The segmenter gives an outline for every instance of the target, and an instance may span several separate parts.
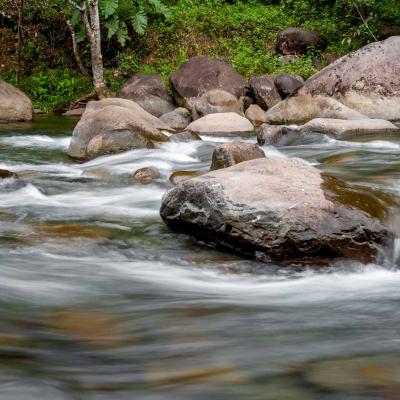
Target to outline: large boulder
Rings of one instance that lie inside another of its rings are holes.
[[[188,124],[192,121],[191,114],[187,109],[180,107],[170,112],[164,114],[159,118],[162,123],[164,123],[173,129],[177,131],[181,131],[185,129]]]
[[[166,123],[162,121],[145,110],[139,105],[133,101],[127,99],[117,98],[106,98],[99,101],[91,101],[87,104],[84,115],[91,113],[91,112],[100,110],[108,106],[116,106],[125,108],[135,114],[139,118],[146,121],[150,125],[157,129],[172,131],[174,130]]]
[[[251,104],[247,109],[245,113],[245,117],[255,126],[257,126],[262,125],[262,124],[267,122],[266,114],[264,110],[259,106],[256,104]]]
[[[276,44],[276,51],[286,55],[301,54],[306,52],[308,48],[312,47],[314,48],[323,49],[325,42],[321,39],[320,35],[315,32],[298,28],[290,27],[278,33]]]
[[[288,74],[282,74],[276,76],[274,80],[275,85],[282,99],[284,99],[289,96],[292,95],[300,89],[304,85],[304,80],[300,77],[293,76]]]
[[[289,97],[279,103],[269,110],[267,111],[266,116],[268,121],[275,124],[298,123],[307,122],[315,118],[326,118],[349,119],[362,119],[367,117],[359,112],[351,109],[333,98],[319,95],[315,96],[309,95],[298,95],[294,97]]]
[[[132,100],[138,104],[149,113],[157,117],[161,116],[161,115],[174,110],[175,106],[171,96],[170,96],[161,76],[162,75],[137,73],[124,84],[117,94],[117,97]]]
[[[365,212],[341,203],[329,197],[324,190],[324,183],[319,170],[300,160],[281,158],[262,158],[241,163],[228,168],[217,170],[181,183],[169,190],[163,197],[160,213],[164,221],[173,229],[194,235],[206,241],[216,243],[231,250],[265,260],[276,260],[287,263],[300,262],[324,262],[339,257],[349,257],[365,261],[372,261],[380,244],[384,244],[389,235],[380,223]]]
[[[87,158],[93,158],[107,154],[114,154],[123,152],[134,149],[143,148],[153,148],[154,146],[153,142],[146,137],[147,136],[137,132],[126,130],[122,130],[120,131],[115,131],[100,133],[92,138],[87,145],[86,150],[86,154]]]
[[[234,141],[232,142],[224,143],[217,146],[214,150],[212,157],[212,163],[209,171],[226,168],[237,164],[246,161],[259,158],[265,158],[265,153],[261,148],[255,144],[247,143],[239,141]]]
[[[238,99],[236,96],[229,92],[221,89],[212,89],[205,93],[195,101],[192,111],[192,114],[195,120],[196,119],[205,115],[210,114],[216,113],[235,112],[239,114],[239,115],[243,115],[243,97]]]
[[[389,121],[378,119],[347,120],[323,118],[317,118],[308,122],[301,127],[301,132],[316,132],[325,134],[340,139],[364,135],[387,134],[400,134],[400,129]]]
[[[176,103],[180,106],[191,110],[196,99],[209,90],[214,89],[222,89],[231,93],[238,98],[245,95],[246,91],[246,82],[243,77],[236,72],[229,64],[222,60],[200,56],[191,58],[182,65],[179,70],[170,75],[170,81]]]
[[[256,102],[260,107],[266,110],[272,107],[281,101],[281,98],[276,87],[275,88],[274,78],[267,75],[262,76],[254,76],[249,79],[249,87],[250,91]]]
[[[185,131],[174,134],[173,134],[168,138],[168,142],[178,143],[179,142],[188,142],[198,140],[202,140],[200,136],[197,133],[189,131]]]
[[[33,109],[31,101],[24,93],[15,87],[1,80],[0,81],[0,122],[32,121],[33,117]]]
[[[148,141],[167,141],[167,136],[160,132],[151,121],[142,117],[141,113],[136,113],[127,108],[114,105],[109,105],[96,109],[88,108],[74,129],[68,152],[69,156],[73,158],[84,159],[88,157],[93,157],[93,152],[90,148],[90,156],[87,148],[89,143],[95,136],[105,134],[111,132],[115,135],[116,132],[124,132],[129,131],[142,136]],[[97,148],[103,148],[103,141],[96,143]],[[106,136],[107,143],[109,144],[110,136]],[[107,148],[111,145],[107,144]]]
[[[202,135],[215,136],[249,136],[254,135],[254,128],[250,121],[236,113],[230,112],[226,113],[209,114],[193,122],[187,126],[186,130]]]
[[[372,43],[358,50],[339,59],[308,79],[298,94],[322,95],[334,97],[347,106],[371,118],[380,118],[388,120],[400,120],[400,64],[399,60],[400,48],[400,36],[393,36],[384,41]]]

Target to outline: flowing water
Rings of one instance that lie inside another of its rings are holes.
[[[0,186],[0,400],[116,399],[170,400],[191,399],[274,399],[278,400],[333,399],[400,399],[400,275],[395,268],[399,249],[387,248],[379,263],[364,265],[348,259],[325,268],[296,270],[242,259],[209,247],[188,236],[171,232],[162,222],[158,213],[161,197],[169,186],[168,177],[175,170],[207,170],[216,141],[205,138],[204,142],[168,143],[155,150],[136,150],[79,164],[67,158],[66,152],[75,120],[42,116],[34,124],[5,125],[0,128],[0,167],[17,172],[23,181],[5,180]],[[400,196],[400,138],[383,136],[361,141],[338,141],[319,135],[312,135],[284,148],[263,147],[270,157],[301,157],[325,171],[356,185],[367,186]],[[143,186],[133,184],[128,175],[144,165],[160,169],[162,180]]]

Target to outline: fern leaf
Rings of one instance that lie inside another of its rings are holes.
[[[116,34],[118,41],[122,47],[123,46],[124,46],[128,38],[128,30],[126,24],[123,22],[122,21],[119,25],[119,27],[115,34]]]
[[[135,32],[140,35],[143,35],[146,29],[148,20],[147,17],[144,7],[140,5],[137,11],[132,17],[131,22],[132,22],[132,26]]]
[[[100,8],[101,12],[105,19],[109,17],[115,13],[118,7],[119,0],[100,0],[99,5],[100,3]]]

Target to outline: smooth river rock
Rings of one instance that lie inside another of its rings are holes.
[[[232,142],[224,143],[217,146],[214,150],[212,156],[212,163],[210,169],[210,171],[229,167],[245,161],[260,158],[265,158],[265,153],[258,145],[239,141],[234,141]]]
[[[137,73],[128,80],[117,93],[117,97],[132,100],[138,104],[149,113],[159,118],[163,114],[173,111],[175,107],[171,96],[170,96],[162,78],[160,74],[153,74]]]
[[[298,95],[297,96],[288,98],[282,101],[267,111],[266,116],[268,121],[275,124],[300,123],[308,122],[312,119],[317,118],[357,119],[368,118],[359,112],[349,108],[335,99],[324,96]]]
[[[266,114],[264,110],[259,106],[256,104],[251,104],[247,109],[245,113],[245,117],[255,126],[259,126],[267,122]]]
[[[200,135],[217,136],[250,136],[254,135],[254,128],[249,120],[233,112],[229,112],[227,113],[209,114],[193,122],[187,126],[186,130],[194,132]]]
[[[275,260],[285,263],[325,263],[337,257],[348,257],[370,262],[376,254],[378,248],[386,242],[388,234],[382,224],[365,212],[329,199],[323,188],[323,180],[319,170],[298,159],[272,158],[262,158],[243,162],[232,167],[210,172],[206,174],[181,183],[169,190],[163,197],[160,214],[163,219],[172,229],[194,235],[208,242],[214,243],[243,255],[255,257],[264,261]]]
[[[234,70],[228,63],[223,60],[210,58],[201,56],[191,58],[187,61],[175,72],[170,75],[170,82],[175,101],[179,106],[187,108],[191,110],[197,98],[209,90],[214,89],[221,89],[229,92],[238,98],[245,95],[246,91],[246,82],[243,77]]]
[[[334,97],[347,106],[371,118],[379,118],[389,120],[400,120],[400,36],[394,36],[380,42],[375,42],[363,47],[357,51],[349,54],[339,59],[308,79],[298,94],[324,95]]]
[[[33,109],[31,100],[20,90],[0,79],[0,122],[6,122],[29,121],[33,120]]]
[[[73,133],[68,152],[69,157],[80,159],[91,158],[96,156],[94,149],[100,149],[112,147],[112,136],[108,135],[112,131],[114,138],[120,131],[124,136],[121,143],[127,143],[126,130],[147,140],[142,141],[143,147],[147,147],[148,141],[167,141],[167,136],[160,132],[150,120],[143,118],[141,114],[134,112],[129,108],[112,105],[109,105],[95,110],[90,109],[85,112],[76,126]],[[94,137],[102,134],[107,134],[107,136],[103,138],[88,149],[88,145]],[[99,155],[104,153],[102,149]],[[107,146],[103,146],[107,141]],[[117,142],[117,147],[121,144]]]
[[[185,129],[188,124],[192,121],[191,113],[186,108],[178,107],[172,111],[164,114],[159,117],[160,121],[171,127],[173,129],[177,131],[181,131]]]
[[[276,87],[274,82],[274,78],[268,75],[264,75],[262,76],[254,76],[249,79],[249,86],[250,92],[254,98],[256,102],[262,109],[266,110],[276,105],[282,100]]]
[[[310,121],[303,125],[300,129],[303,132],[316,132],[326,134],[335,138],[340,139],[365,135],[386,134],[400,134],[400,129],[389,121],[378,119],[345,120],[324,118],[318,118]]]

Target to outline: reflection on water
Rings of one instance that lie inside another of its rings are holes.
[[[379,263],[364,265],[350,260],[338,262],[325,269],[298,271],[244,259],[210,248],[186,235],[171,233],[158,216],[161,197],[170,184],[167,179],[174,170],[207,171],[216,139],[189,143],[168,143],[155,150],[137,150],[118,155],[101,157],[86,163],[75,163],[65,155],[73,125],[70,119],[41,117],[36,123],[0,127],[0,168],[12,169],[22,177],[23,185],[13,182],[0,186],[0,400],[174,399],[328,399],[400,399],[400,314],[398,310],[400,277],[396,269],[400,245],[389,248]],[[383,136],[361,141],[340,142],[320,135],[311,135],[280,149],[263,147],[269,157],[302,157],[323,170],[352,183],[399,196],[400,138]],[[127,177],[136,170],[147,165],[159,169],[162,179],[151,185],[134,185]]]

